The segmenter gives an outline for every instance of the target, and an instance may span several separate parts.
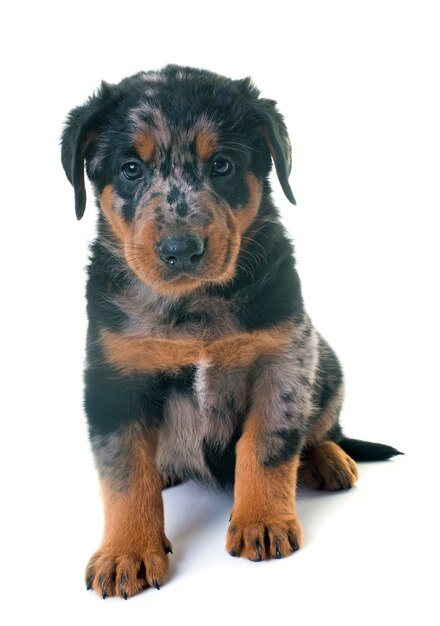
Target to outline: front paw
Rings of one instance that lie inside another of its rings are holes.
[[[274,558],[282,558],[291,554],[299,549],[302,545],[302,529],[296,517],[291,517],[283,519],[252,520],[233,515],[228,529],[226,550],[233,556],[239,556],[247,558],[253,561],[259,561]]]
[[[168,569],[168,560],[167,553],[171,551],[171,544],[166,540],[163,546],[159,545],[154,549],[124,550],[111,545],[103,547],[92,556],[86,568],[86,579],[87,589],[93,589],[104,598],[111,596],[117,596],[127,599],[148,587],[155,586],[158,590],[165,581]]]

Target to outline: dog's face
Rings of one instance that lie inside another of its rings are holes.
[[[259,98],[259,93],[249,79],[233,81],[205,71],[170,66],[159,72],[141,73],[114,85],[103,84],[99,92],[84,105],[71,111],[63,136],[62,155],[64,168],[75,189],[77,219],[82,217],[85,208],[84,161],[98,197],[101,209],[129,266],[139,279],[164,294],[177,296],[208,283],[225,283],[234,276],[237,257],[244,237],[259,211],[264,209],[261,203],[273,157],[282,187],[290,201],[295,202],[288,183],[290,168],[290,146],[285,125],[273,102]]]

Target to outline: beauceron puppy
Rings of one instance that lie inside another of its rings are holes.
[[[291,167],[291,149],[286,127],[274,101],[262,98],[250,79],[232,80],[207,71],[169,65],[162,70],[136,74],[114,85],[104,83],[88,101],[70,112],[62,138],[62,163],[75,192],[76,218],[81,219],[86,203],[84,165],[95,192],[99,211],[97,235],[91,249],[87,289],[88,319],[85,407],[104,502],[105,526],[102,544],[87,566],[86,584],[104,597],[114,595],[126,598],[149,586],[160,587],[166,578],[171,545],[164,531],[162,487],[189,478],[220,486],[234,483],[234,501],[227,537],[228,553],[256,560],[286,557],[302,545],[301,527],[295,512],[295,493],[298,480],[311,488],[335,490],[351,488],[358,476],[355,460],[385,459],[399,453],[392,447],[344,438],[338,420],[343,398],[343,375],[336,354],[314,328],[304,306],[293,248],[272,200],[268,177],[273,163],[287,200],[296,204],[288,180]]]

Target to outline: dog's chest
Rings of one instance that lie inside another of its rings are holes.
[[[172,391],[167,400],[164,411],[164,422],[160,433],[159,464],[162,472],[168,476],[181,478],[194,477],[209,481],[213,478],[211,465],[213,455],[228,462],[227,457],[235,434],[240,427],[246,407],[246,370],[242,368],[220,368],[207,362],[200,362],[195,367],[195,373],[191,391],[185,393]]]
[[[141,292],[132,293],[119,300],[119,305],[127,317],[124,334],[130,342],[140,337],[146,354],[158,343],[171,355],[171,361],[178,371],[181,359],[185,358],[185,365],[191,367],[193,372],[191,385],[183,390],[178,385],[167,390],[162,423],[159,435],[158,464],[162,473],[171,478],[199,477],[205,481],[212,481],[212,473],[209,466],[213,451],[221,455],[228,449],[245,413],[247,367],[235,362],[234,355],[237,345],[231,338],[238,331],[232,302],[200,296],[191,300],[176,310],[166,306],[155,306],[153,310],[146,306]]]

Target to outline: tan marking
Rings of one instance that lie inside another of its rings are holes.
[[[171,371],[187,365],[193,364],[202,359],[202,343],[192,340],[175,340],[150,337],[126,337],[106,330],[101,332],[101,338],[106,360],[124,374],[139,373],[148,373],[164,370]]]
[[[201,159],[206,160],[211,157],[214,153],[216,149],[217,145],[217,138],[216,133],[212,130],[205,130],[197,133],[196,140],[196,149],[198,154]]]
[[[114,202],[115,203],[114,193],[112,185],[107,185],[104,189],[100,197],[100,203],[102,210],[114,233],[122,244],[129,242],[133,235],[133,227],[131,224],[127,224],[119,214],[115,210]]]
[[[206,233],[206,238],[209,242],[210,256],[208,270],[209,276],[206,280],[220,284],[224,284],[233,278],[236,270],[236,261],[240,246],[240,234],[237,219],[225,201],[221,201],[219,206],[215,205],[209,193],[200,199],[206,205],[211,206],[215,217],[213,223],[208,226]]]
[[[301,461],[298,478],[299,482],[310,488],[319,489],[324,489],[333,491],[351,488],[355,483],[358,477],[358,472],[356,464],[335,442],[325,441],[312,447],[305,449]]]
[[[237,223],[241,234],[245,233],[254,220],[259,208],[261,199],[261,185],[257,178],[251,173],[246,173],[246,179],[250,196],[247,204],[242,207],[239,207],[235,212]]]
[[[170,144],[172,137],[171,131],[161,111],[153,107],[150,104],[147,103],[131,110],[128,115],[129,120],[132,122],[134,128],[133,133],[133,139],[135,140],[142,133],[146,135],[152,134],[152,129],[154,129],[154,134],[155,140],[159,146],[166,146]],[[152,121],[151,125],[147,124],[143,118],[146,112]]]
[[[166,576],[168,566],[167,553],[171,546],[165,535],[164,528],[163,502],[161,493],[162,481],[156,466],[157,433],[138,424],[131,424],[127,429],[126,437],[130,445],[131,455],[131,470],[128,488],[119,492],[108,479],[101,479],[101,491],[104,502],[104,533],[100,548],[91,558],[86,571],[87,582],[100,594],[104,592],[108,595],[133,595],[149,585],[162,584]],[[145,580],[137,574],[143,562],[145,566]]]
[[[154,210],[160,203],[160,198],[156,198],[143,208],[141,217],[126,223],[122,216],[115,209],[122,207],[122,201],[114,192],[112,185],[108,185],[104,189],[100,198],[101,208],[112,229],[122,246],[127,264],[142,282],[154,286],[163,281],[157,254],[154,245],[156,238],[154,224]]]
[[[263,467],[258,458],[258,440],[261,435],[261,420],[257,414],[251,414],[246,421],[244,432],[237,445],[237,454],[234,493],[234,502],[227,542],[227,550],[238,556],[243,556],[255,561],[260,556],[265,559],[281,556],[286,556],[292,552],[290,537],[300,548],[302,541],[302,531],[296,516],[295,503],[295,495],[299,462],[299,455],[282,465],[274,468]],[[255,544],[259,543],[259,556]]]
[[[238,333],[212,342],[206,348],[206,360],[220,366],[229,367],[249,365],[263,355],[275,355],[281,353],[292,341],[291,329],[286,326],[263,331],[256,331],[248,333]]]
[[[157,242],[154,220],[154,211],[160,200],[160,198],[149,203],[142,210],[140,217],[134,219],[134,231],[131,239],[125,243],[124,249],[125,257],[129,266],[142,282],[152,285],[163,280],[162,274],[160,272],[160,262],[155,246]]]
[[[145,161],[150,161],[154,154],[156,147],[155,141],[152,135],[144,132],[141,132],[136,136],[135,141],[135,147],[140,157]]]
[[[128,337],[107,330],[101,331],[101,340],[106,360],[123,374],[127,375],[135,373],[151,373],[159,371],[173,371],[185,366],[196,364],[202,361],[226,367],[244,366],[256,361],[261,355],[272,355],[281,353],[291,341],[291,327],[287,325],[266,331],[255,331],[251,333],[237,333],[221,339],[204,341],[193,337],[174,339],[169,339],[157,337]]]

